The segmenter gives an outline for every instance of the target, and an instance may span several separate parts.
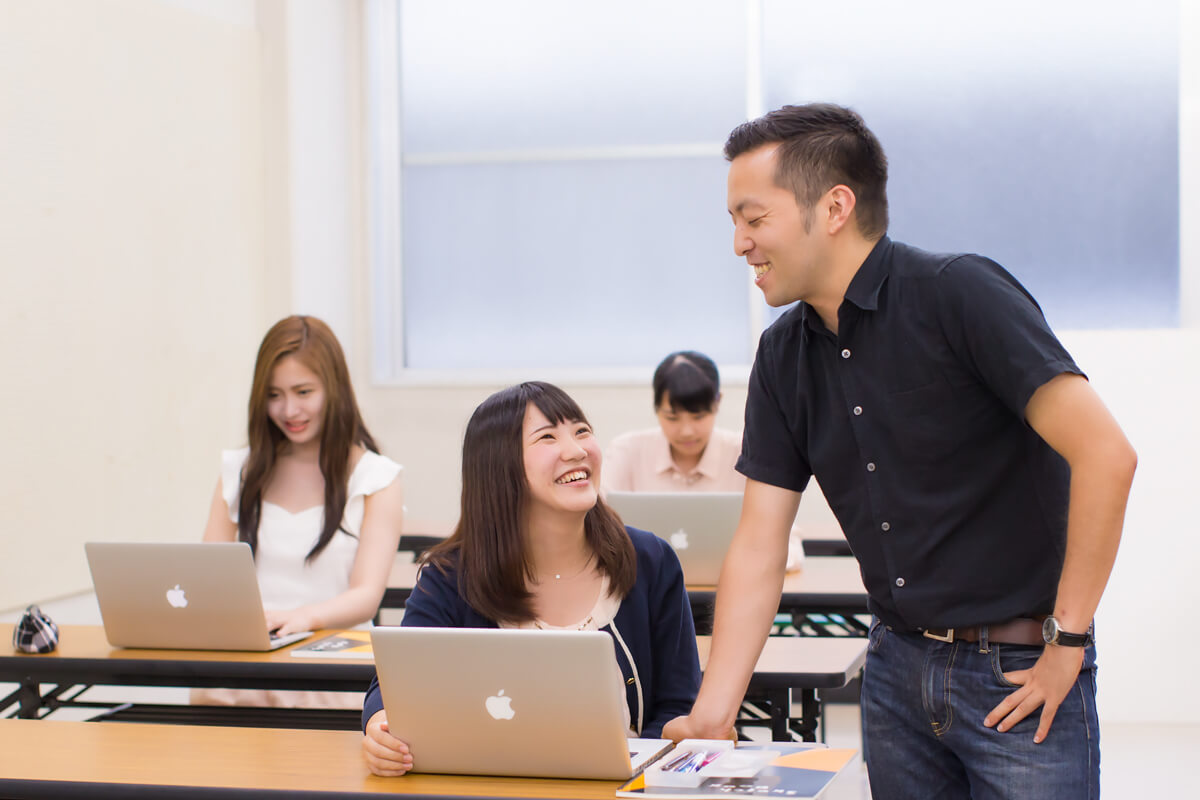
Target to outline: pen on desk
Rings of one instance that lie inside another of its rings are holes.
[[[694,754],[690,750],[684,752],[675,758],[661,768],[662,771],[673,771],[677,766],[686,761],[691,759]]]
[[[704,751],[697,751],[684,763],[678,767],[677,771],[680,773],[694,772],[698,765],[704,758]]]
[[[723,751],[719,750],[707,753],[702,763],[701,763],[696,767],[696,771],[703,768],[720,756]]]

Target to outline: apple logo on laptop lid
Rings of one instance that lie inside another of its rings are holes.
[[[184,608],[188,605],[188,601],[186,597],[185,590],[181,589],[180,585],[177,583],[173,589],[167,589],[166,596],[168,602],[172,607],[179,608]]]
[[[511,706],[512,698],[505,695],[504,690],[502,688],[497,695],[487,697],[485,701],[485,708],[491,717],[498,720],[507,720],[511,719],[515,716],[515,712]]]
[[[687,532],[683,528],[670,535],[670,540],[669,540],[672,547],[677,550],[687,549],[689,545]]]

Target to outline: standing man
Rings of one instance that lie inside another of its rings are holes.
[[[801,300],[762,335],[750,379],[740,470],[747,478],[742,517],[721,574],[711,655],[693,712],[668,724],[664,736],[720,737],[730,729],[776,610],[782,585],[790,525],[809,477],[816,476],[858,559],[874,616],[862,689],[864,755],[876,798],[1095,798],[1098,794],[1099,756],[1091,622],[1114,561],[1137,457],[1123,433],[1050,329],[1035,301],[1004,268],[983,256],[931,254],[887,239],[887,162],[879,142],[854,111],[829,104],[784,107],[734,129],[725,146],[735,251],[754,268],[756,284],[773,307]]]

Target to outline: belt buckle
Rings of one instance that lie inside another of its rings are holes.
[[[944,635],[939,635],[939,634],[927,629],[922,631],[922,635],[928,638],[946,643],[953,643],[954,640],[955,628],[947,628]]]

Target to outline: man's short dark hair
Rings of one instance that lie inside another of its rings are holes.
[[[740,125],[731,132],[724,147],[725,158],[731,161],[738,156],[767,144],[778,143],[775,183],[782,188],[792,190],[802,208],[811,208],[827,190],[838,184],[847,185],[856,195],[856,218],[860,233],[868,239],[876,239],[886,233],[888,225],[887,185],[887,160],[881,145],[859,114],[848,108],[832,104],[815,103],[798,106],[785,106]]]

